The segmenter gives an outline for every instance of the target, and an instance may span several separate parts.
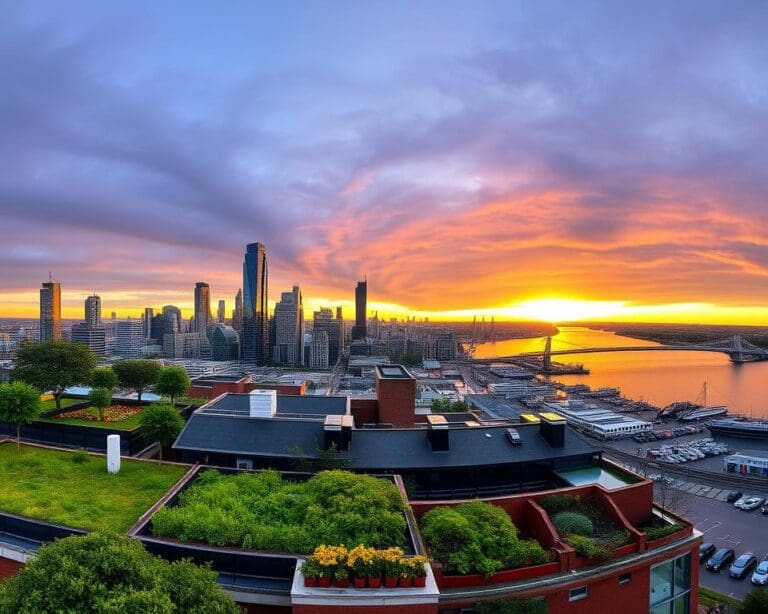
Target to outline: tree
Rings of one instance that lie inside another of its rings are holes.
[[[112,391],[118,384],[118,377],[112,368],[98,368],[98,369],[94,369],[91,375],[90,382],[91,386],[95,388],[105,388]]]
[[[140,415],[140,431],[144,437],[154,442],[159,442],[160,446],[159,460],[161,465],[163,458],[163,448],[167,446],[174,441],[179,434],[184,425],[184,420],[174,406],[163,404],[154,404],[144,409]]]
[[[432,400],[431,407],[431,413],[444,413],[450,411],[451,404],[449,400],[445,398],[441,397]]]
[[[170,396],[171,400],[171,405],[175,405],[175,397],[186,394],[191,384],[190,378],[184,368],[177,366],[169,366],[160,369],[157,377],[156,390],[162,394]]]
[[[768,612],[768,589],[762,587],[758,587],[749,592],[742,602],[742,603],[738,610],[739,614],[763,614]]]
[[[110,406],[112,402],[112,393],[110,389],[106,388],[93,388],[89,396],[89,399],[92,406],[97,408],[99,413],[99,420],[103,422],[104,418],[104,409]]]
[[[122,385],[136,390],[139,402],[141,402],[141,395],[146,387],[155,383],[161,366],[155,361],[149,360],[123,360],[113,364],[113,369],[119,381]]]
[[[96,362],[96,357],[85,345],[64,340],[56,340],[39,343],[22,344],[17,354],[13,374],[14,379],[28,383],[41,391],[52,390],[57,409],[61,409],[60,401],[66,387],[88,383]]]
[[[0,384],[0,419],[16,427],[17,451],[20,447],[20,429],[22,424],[28,424],[32,422],[40,415],[40,393],[35,387],[20,381],[9,383]]]
[[[97,612],[131,614],[150,612],[161,614],[176,612],[195,614],[234,614],[239,611],[234,602],[222,592],[216,582],[216,572],[185,561],[170,563],[147,552],[139,542],[121,535],[92,533],[84,536],[72,536],[45,544],[17,575],[0,583],[0,611],[27,614],[42,612]]]

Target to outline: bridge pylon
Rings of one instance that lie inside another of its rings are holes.
[[[551,358],[551,350],[552,340],[550,336],[546,337],[545,347],[543,355],[543,368],[544,372],[550,372],[552,363]]]
[[[735,335],[732,339],[731,351],[729,354],[730,360],[735,363],[741,363],[745,362],[742,344],[742,339],[740,335]]]

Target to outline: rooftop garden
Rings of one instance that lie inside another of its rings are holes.
[[[42,400],[40,404],[40,410],[44,412],[56,409],[56,403],[55,399],[49,399],[45,400]],[[61,408],[65,408],[84,401],[82,400],[83,399],[65,398],[60,400]]]
[[[455,506],[434,508],[425,514],[420,521],[421,534],[433,558],[441,563],[446,574],[481,574],[489,576],[499,571],[550,562],[550,555],[534,540],[520,539],[517,529],[503,508],[479,501],[474,501]]]
[[[589,559],[607,560],[613,556],[613,550],[629,542],[630,538],[629,532],[623,529],[608,515],[599,500],[593,498],[583,499],[570,495],[550,495],[542,499],[539,503],[548,514],[552,523],[564,541],[574,548],[578,556]]]
[[[406,545],[406,523],[403,513],[404,505],[399,491],[391,481],[344,471],[323,471],[303,482],[287,481],[277,471],[267,470],[257,473],[223,474],[215,470],[208,470],[201,473],[193,484],[181,493],[177,505],[160,509],[152,518],[153,535],[176,539],[184,542],[195,541],[217,546],[230,546],[261,550],[309,554],[319,545],[336,544],[352,548],[360,544],[372,547],[402,547]]]
[[[3,444],[0,448],[0,474],[2,481],[0,492],[0,511],[86,530],[124,532],[148,509],[184,475],[186,468],[179,466],[160,466],[151,462],[123,459],[119,473],[108,474],[105,457],[90,455],[84,452],[68,452],[23,445],[17,450],[15,445]]]
[[[88,426],[108,429],[131,430],[138,427],[140,423],[140,416],[143,409],[141,406],[111,405],[103,409],[103,417],[100,416],[100,410],[95,407],[90,407],[62,412],[57,414],[41,417],[39,421],[44,422],[82,426]]]

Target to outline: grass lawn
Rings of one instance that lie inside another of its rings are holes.
[[[699,604],[709,607],[715,606],[720,603],[724,603],[729,605],[736,606],[741,605],[741,601],[737,599],[710,589],[700,586],[698,589]]]
[[[44,401],[41,401],[41,411],[48,411],[56,409],[55,400],[52,399]],[[65,398],[61,400],[61,407],[64,408],[71,406],[71,405],[85,401],[87,399],[79,399]]]
[[[126,419],[118,422],[104,422],[97,420],[91,420],[76,418],[56,418],[51,416],[47,417],[42,417],[37,421],[60,424],[64,424],[95,427],[100,428],[118,430],[131,430],[139,426],[140,416],[140,412],[130,416]],[[98,417],[98,409],[90,407],[85,410],[90,416]]]
[[[108,474],[106,467],[106,457],[97,456],[25,446],[18,452],[15,443],[9,442],[0,446],[0,511],[34,518],[82,529],[121,532],[125,532],[187,471],[184,467],[169,465],[160,466],[152,462],[122,459],[120,473]]]

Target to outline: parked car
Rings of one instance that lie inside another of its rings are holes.
[[[752,584],[756,586],[760,586],[768,584],[768,560],[762,560],[757,566],[751,577]]]
[[[699,550],[699,562],[701,563],[709,559],[716,550],[716,546],[712,543],[701,543]]]
[[[729,569],[729,574],[731,578],[742,580],[757,566],[757,559],[753,553],[747,552],[738,557],[731,565]]]
[[[753,496],[745,499],[739,508],[745,511],[749,511],[759,508],[765,501],[762,497]]]
[[[739,491],[731,491],[728,495],[726,499],[727,503],[733,503],[740,499],[741,498],[743,493]]]
[[[734,507],[738,509],[742,509],[742,507],[746,500],[751,498],[751,496],[747,495],[745,495],[740,498],[734,503]]]
[[[705,567],[710,571],[719,572],[725,567],[731,564],[735,557],[735,553],[732,549],[722,548],[716,551],[708,560]]]

